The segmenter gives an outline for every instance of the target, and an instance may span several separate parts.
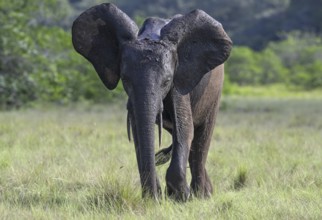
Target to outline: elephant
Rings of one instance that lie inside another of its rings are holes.
[[[125,91],[128,97],[127,108],[127,129],[129,140],[133,138],[143,198],[151,198],[158,200],[162,198],[162,191],[156,172],[157,159],[162,155],[171,159],[170,164],[166,172],[166,195],[178,201],[186,201],[192,195],[201,198],[210,197],[213,191],[211,182],[205,167],[211,139],[218,111],[224,76],[224,62],[228,59],[232,46],[232,42],[219,22],[200,9],[194,10],[184,15],[177,15],[169,19],[163,19],[154,17],[146,19],[140,30],[136,24],[125,13],[112,3],[103,3],[86,10],[73,22],[72,31],[72,40],[75,50],[88,60],[93,66],[104,85],[112,91],[121,79]],[[155,138],[154,129],[156,124],[159,131],[159,144],[161,144],[162,128],[172,135],[172,145],[155,155]],[[191,182],[189,187],[186,177],[188,162],[191,173]]]

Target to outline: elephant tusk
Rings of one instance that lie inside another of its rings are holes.
[[[129,142],[131,142],[131,120],[129,111],[128,110],[127,119],[127,133]]]
[[[163,107],[160,108],[159,117],[158,129],[159,131],[159,147],[161,146],[162,142],[162,135],[163,119],[162,117]],[[162,107],[162,102],[161,105]]]

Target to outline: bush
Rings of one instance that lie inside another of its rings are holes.
[[[293,33],[288,35],[286,40],[279,42],[270,43],[269,46],[262,51],[256,52],[246,47],[240,47],[236,46],[233,50],[230,58],[227,63],[226,68],[230,81],[239,85],[266,85],[280,83],[305,89],[314,89],[322,86],[322,71],[321,67],[322,53],[322,39],[314,36],[315,35]]]
[[[19,7],[10,2],[0,3],[4,13],[0,13],[0,108],[16,108],[31,102],[32,101],[39,101],[64,103],[86,99],[97,101],[109,100],[115,96],[124,94],[121,92],[121,85],[112,93],[107,91],[99,79],[93,67],[79,55],[74,51],[71,41],[71,35],[69,31],[65,31],[62,27],[56,26],[55,22],[60,23],[66,19],[65,6],[64,1],[57,1],[48,0],[43,2],[39,0],[35,0],[30,4]],[[58,12],[55,17],[53,13],[45,13],[36,7],[38,3],[45,8],[53,8],[53,11]]]
[[[255,85],[260,83],[261,66],[260,68],[259,63],[259,58],[258,54],[253,51],[249,48],[245,47],[235,47],[233,49],[229,59],[226,66],[226,71],[227,71],[229,75],[229,79],[233,82],[237,83],[240,85],[247,85],[251,84]]]

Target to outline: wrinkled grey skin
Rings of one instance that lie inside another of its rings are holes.
[[[135,23],[125,14],[113,4],[102,4],[89,9],[80,15],[73,23],[72,32],[73,44],[76,50],[92,63],[102,81],[108,89],[114,89],[121,78],[128,97],[128,125],[129,139],[131,128],[135,146],[143,196],[148,196],[158,199],[161,194],[161,188],[156,174],[154,146],[155,142],[154,131],[155,122],[159,127],[159,141],[162,127],[172,134],[173,141],[171,146],[160,153],[172,155],[171,162],[166,174],[167,194],[174,199],[184,201],[189,197],[190,191],[199,197],[209,197],[212,192],[212,186],[205,167],[209,147],[218,109],[223,80],[224,69],[223,64],[230,54],[232,43],[230,39],[224,31],[221,24],[201,10],[196,10],[182,16],[178,15],[171,19],[150,18],[146,20],[138,35],[138,29]],[[186,179],[186,168],[189,162],[192,178],[189,188]]]

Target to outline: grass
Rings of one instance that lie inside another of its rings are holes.
[[[295,99],[293,98],[302,99],[318,99],[318,97],[322,97],[322,92],[321,88],[317,89],[309,90],[304,90],[298,87],[292,86],[288,86],[284,84],[274,84],[268,85],[262,86],[264,85],[254,86],[255,85],[249,86],[239,86],[235,84],[231,84],[227,86],[224,86],[224,91],[228,94],[246,97],[248,96],[251,97],[259,97],[273,98],[271,97],[278,98],[282,98],[286,99],[290,98]]]
[[[214,196],[207,200],[194,199],[184,204],[178,204],[166,199],[162,200],[160,204],[141,199],[139,178],[135,158],[133,143],[128,143],[126,132],[125,104],[101,105],[82,105],[71,107],[63,107],[37,108],[6,112],[0,112],[0,219],[222,219],[322,219],[322,99],[288,98],[256,98],[224,97],[207,163],[207,168],[214,187]],[[164,188],[164,178],[167,165],[156,168]],[[163,147],[170,143],[170,137],[164,133]]]

